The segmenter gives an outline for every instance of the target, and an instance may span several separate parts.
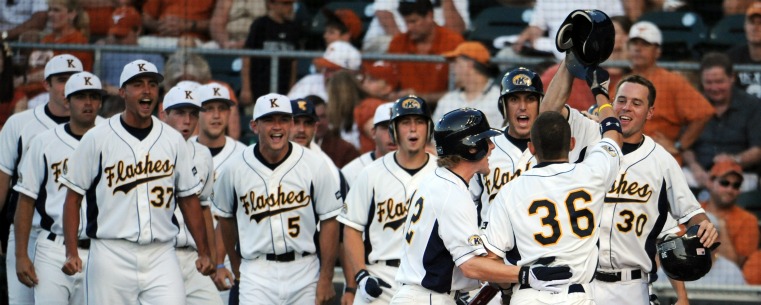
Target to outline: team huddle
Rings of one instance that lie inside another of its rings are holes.
[[[0,170],[10,177],[17,204],[8,253],[10,302],[18,304],[324,304],[335,297],[332,275],[339,259],[347,277],[341,304],[484,304],[492,302],[519,304],[648,304],[656,299],[648,290],[657,270],[657,258],[667,259],[674,249],[657,244],[679,230],[678,223],[690,226],[705,254],[715,247],[718,234],[689,189],[679,166],[667,151],[642,132],[654,109],[655,89],[650,81],[634,74],[618,83],[615,97],[608,96],[609,76],[599,65],[607,56],[589,61],[589,50],[572,49],[581,43],[559,42],[567,55],[546,92],[537,73],[522,67],[504,74],[497,106],[506,124],[503,130],[492,129],[483,111],[471,108],[455,109],[433,123],[427,102],[414,94],[377,107],[373,121],[378,147],[339,170],[312,140],[318,105],[308,99],[292,100],[275,92],[257,98],[250,124],[259,141],[248,147],[224,135],[225,116],[234,104],[227,88],[215,83],[182,82],[167,91],[157,118],[153,115],[163,77],[152,63],[140,59],[126,65],[121,73],[119,94],[125,99],[125,112],[106,120],[97,116],[104,90],[98,77],[82,70],[82,62],[68,54],[56,56],[45,67],[45,78],[52,91],[49,104],[12,116],[0,134],[3,148]],[[585,79],[598,104],[596,112],[589,116],[564,105],[575,77]],[[683,282],[671,280],[680,300],[687,300]],[[583,11],[588,20],[597,20],[599,11]],[[433,140],[436,154],[425,148]],[[192,136],[200,120],[201,134]],[[679,280],[679,269],[668,273]]]

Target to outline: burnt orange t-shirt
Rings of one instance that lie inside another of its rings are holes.
[[[214,0],[148,0],[142,5],[143,13],[157,19],[160,19],[171,16],[178,17],[183,19],[200,21],[211,19],[211,15],[214,8]],[[202,33],[188,32],[181,35],[191,35],[203,39],[208,39],[208,33]]]
[[[42,39],[42,43],[69,44],[89,44],[88,39],[79,31],[75,31],[57,38],[54,34],[48,34]],[[92,52],[81,51],[54,50],[54,55],[66,54],[70,54],[78,58],[82,63],[85,71],[92,71],[94,61]]]
[[[411,88],[420,93],[430,93],[447,91],[449,74],[448,63],[444,62],[439,63],[423,62],[396,62],[400,78],[401,89],[407,89]],[[454,50],[464,40],[461,34],[437,25],[434,30],[434,36],[430,50],[425,53],[419,52],[415,44],[406,33],[396,35],[392,40],[389,46],[388,53],[420,55],[439,55],[442,53]]]
[[[725,216],[726,227],[732,243],[738,256],[749,257],[755,251],[758,249],[759,239],[759,235],[758,220],[756,216],[745,210],[737,206],[733,206],[729,212]],[[705,209],[707,203],[704,202],[700,204]]]
[[[363,153],[371,151],[375,149],[375,143],[373,139],[362,132],[361,131],[364,125],[370,120],[374,118],[375,111],[378,106],[386,102],[383,100],[375,98],[366,98],[359,103],[354,109],[353,113],[354,121],[360,130],[360,153]]]
[[[586,81],[575,77],[574,79],[569,98],[565,103],[571,107],[580,111],[589,109],[589,107],[596,103],[596,101]],[[560,64],[556,64],[546,70],[541,76],[544,89],[546,91],[552,79],[555,75],[560,67]],[[620,74],[610,74],[610,86],[614,86],[619,82],[622,77]],[[615,95],[611,95],[611,101]]]

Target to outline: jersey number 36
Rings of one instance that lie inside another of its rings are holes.
[[[582,204],[589,204],[592,200],[591,195],[584,189],[570,192],[566,197],[565,201],[565,205],[573,233],[580,238],[585,238],[591,236],[594,231],[594,215],[592,211],[587,208],[577,209],[576,202],[580,200]],[[551,234],[545,234],[545,232],[534,233],[534,239],[541,245],[546,246],[554,244],[559,240],[562,235],[562,230],[558,218],[558,209],[556,203],[546,199],[533,201],[529,207],[528,211],[530,216],[537,214],[541,208],[546,210],[546,216],[541,218],[542,225],[551,228]],[[582,218],[584,223],[580,224]]]

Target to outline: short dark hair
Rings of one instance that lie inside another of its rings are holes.
[[[433,6],[430,0],[400,0],[399,5],[398,12],[403,16],[409,16],[413,14],[424,16],[428,14],[433,12]]]
[[[530,135],[530,139],[535,149],[535,154],[541,162],[548,160],[559,160],[567,157],[570,150],[571,132],[569,123],[561,113],[554,111],[548,111],[540,114],[536,119],[531,129]]]
[[[719,67],[723,69],[725,73],[729,76],[733,76],[733,65],[732,61],[726,54],[717,52],[709,52],[703,56],[700,66],[700,71],[702,72],[710,68]]]
[[[628,82],[642,85],[648,88],[648,93],[647,100],[648,98],[649,107],[653,107],[655,102],[656,96],[656,90],[653,84],[647,79],[642,76],[634,74],[636,75],[631,75],[627,76],[620,80],[616,87],[617,93],[623,84]]]

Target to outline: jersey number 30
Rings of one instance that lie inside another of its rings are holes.
[[[581,201],[584,205],[592,201],[591,195],[586,190],[576,190],[568,194],[565,201],[565,206],[567,210],[573,233],[580,238],[585,238],[591,235],[594,231],[594,215],[592,211],[587,208],[577,209],[575,202]],[[546,199],[543,199],[532,202],[528,209],[529,215],[534,215],[538,213],[539,209],[546,209],[547,215],[541,218],[542,225],[551,228],[551,234],[548,235],[543,232],[535,233],[534,238],[537,242],[544,246],[555,244],[559,240],[562,235],[561,227],[557,217],[557,204]],[[585,219],[585,226],[580,225],[580,219]]]

